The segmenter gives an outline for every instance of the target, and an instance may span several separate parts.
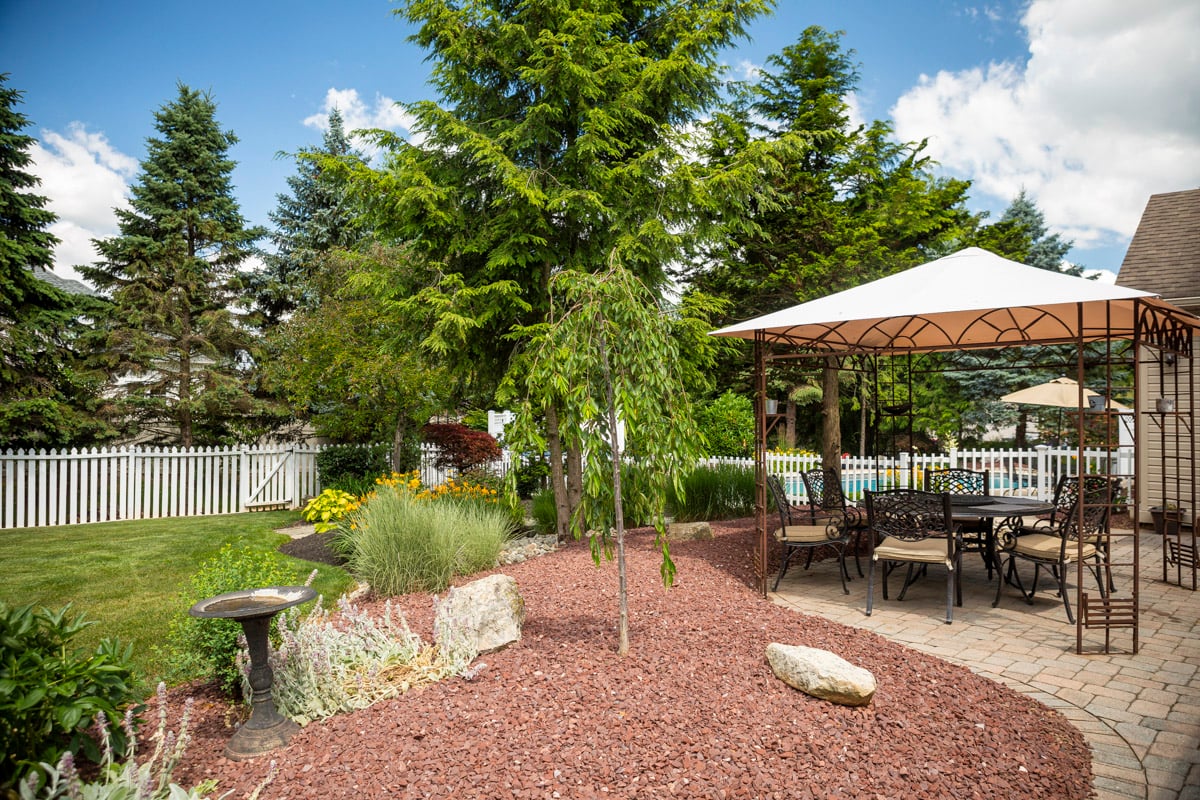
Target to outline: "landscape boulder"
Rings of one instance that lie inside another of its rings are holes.
[[[704,520],[699,522],[673,522],[668,525],[667,536],[670,541],[705,540],[711,540],[713,536],[710,524]]]
[[[479,654],[493,652],[519,640],[525,616],[524,603],[515,580],[511,576],[496,574],[477,580],[463,586],[450,588],[444,599],[435,600],[435,639],[441,641],[445,630],[453,630],[456,636],[464,636]]]
[[[821,649],[775,643],[770,643],[766,649],[766,656],[774,674],[787,684],[810,695],[835,703],[851,706],[868,705],[876,690],[876,680],[870,671],[854,665],[835,654]]]

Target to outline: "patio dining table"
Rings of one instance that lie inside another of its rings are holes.
[[[987,561],[999,571],[1000,566],[996,557],[996,542],[998,535],[1004,532],[1015,532],[1021,528],[1023,517],[1040,515],[1052,511],[1055,507],[1053,503],[1032,498],[986,495],[951,495],[952,512],[955,519],[967,519],[988,518],[994,521],[987,534],[985,544]]]

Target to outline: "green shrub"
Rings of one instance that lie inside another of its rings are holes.
[[[469,574],[494,566],[500,550],[514,527],[507,511],[494,505],[472,502],[445,502],[415,496],[403,486],[383,485],[367,502],[349,516],[337,537],[337,547],[347,558],[347,569],[383,595],[397,595],[415,591],[442,591],[455,574]]]
[[[754,512],[755,484],[753,467],[730,464],[721,464],[714,466],[700,466],[689,473],[682,481],[683,497],[679,497],[674,491],[670,490],[670,501],[676,521],[706,521],[751,516]]]
[[[93,652],[74,645],[73,640],[90,623],[81,615],[69,616],[70,604],[56,612],[28,605],[14,608],[0,602],[0,754],[0,793],[14,786],[23,774],[41,762],[56,763],[64,752],[81,751],[97,762],[102,755],[87,730],[98,713],[119,719],[125,706],[135,701],[131,661],[132,645],[122,649],[117,641],[105,638]],[[126,740],[122,734],[113,745],[122,751]]]
[[[513,468],[516,490],[519,497],[525,499],[532,498],[540,491],[546,488],[550,471],[548,463],[543,459],[527,461]]]
[[[238,638],[242,631],[240,623],[229,619],[201,619],[190,616],[186,610],[199,601],[224,593],[294,583],[296,574],[286,567],[271,553],[255,552],[247,549],[236,551],[227,544],[216,556],[201,565],[200,569],[190,580],[188,588],[180,594],[180,604],[183,609],[172,621],[167,636],[172,679],[184,680],[201,677],[214,678],[230,696],[235,696],[240,687],[241,678],[236,659],[239,648]]]
[[[727,391],[719,397],[698,409],[696,416],[696,424],[706,443],[706,454],[715,457],[752,457],[755,438],[755,422],[753,404],[749,398]]]
[[[557,509],[553,489],[547,488],[540,491],[533,496],[531,514],[535,522],[535,526],[539,533],[548,535],[557,533]]]
[[[372,488],[375,478],[388,472],[390,468],[388,461],[389,453],[386,445],[341,444],[323,448],[316,456],[315,461],[320,482],[323,488],[338,488],[356,495],[364,493]]]

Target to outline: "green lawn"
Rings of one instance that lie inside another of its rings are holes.
[[[81,635],[81,643],[91,646],[103,638],[115,636],[134,645],[134,658],[142,679],[151,687],[165,673],[166,663],[153,646],[163,642],[172,615],[188,610],[178,596],[200,564],[214,556],[227,543],[238,549],[272,551],[288,538],[274,530],[300,520],[298,511],[270,512],[5,530],[0,532],[0,600],[12,606],[32,603],[58,609],[68,602],[96,623]],[[313,586],[331,603],[355,583],[343,570],[279,555],[280,560],[295,567],[295,583],[303,583],[314,566],[320,569]]]

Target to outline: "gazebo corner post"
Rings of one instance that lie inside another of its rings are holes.
[[[755,433],[754,456],[756,526],[755,565],[761,596],[767,597],[769,555],[766,514],[766,440],[767,436],[765,355],[766,343],[764,330],[754,332],[754,387]]]
[[[1086,481],[1086,450],[1084,417],[1086,372],[1085,367],[1084,304],[1080,302],[1075,304],[1077,312],[1076,335],[1076,372],[1077,394],[1076,432],[1077,452],[1076,467],[1079,483],[1079,491],[1075,509],[1077,531],[1082,532],[1084,527],[1087,493],[1085,489]],[[1084,536],[1080,535],[1076,537],[1075,567],[1076,571],[1075,597],[1076,654],[1083,654],[1083,637],[1085,617],[1083,590],[1085,570],[1083,555]],[[1106,649],[1110,628],[1105,626]]]

